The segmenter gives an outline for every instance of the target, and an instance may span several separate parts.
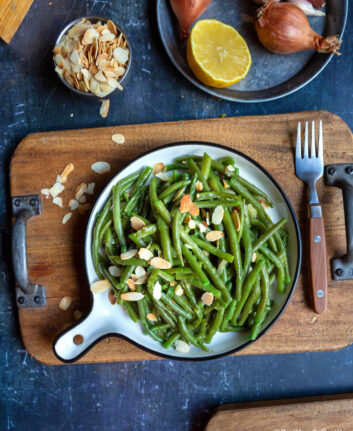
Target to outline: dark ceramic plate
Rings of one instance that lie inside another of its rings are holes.
[[[292,93],[303,87],[313,79],[324,69],[331,59],[332,55],[319,54],[312,51],[307,51],[284,56],[271,53],[264,48],[257,39],[253,24],[244,22],[240,14],[247,14],[253,16],[256,10],[256,5],[250,0],[213,0],[207,11],[203,14],[201,18],[215,18],[234,26],[247,41],[252,57],[252,65],[246,78],[230,87],[221,89],[212,88],[201,83],[193,74],[186,61],[186,49],[185,42],[180,42],[177,22],[168,0],[157,0],[157,20],[162,42],[170,58],[177,69],[191,82],[199,88],[210,94],[227,100],[241,102],[260,102],[274,100]],[[347,17],[348,7],[348,0],[327,0],[326,11],[326,17],[310,17],[309,20],[312,27],[317,33],[325,35],[343,35]]]

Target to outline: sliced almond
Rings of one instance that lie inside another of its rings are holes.
[[[253,253],[251,258],[251,262],[253,263],[256,262],[257,258],[257,254],[255,253]]]
[[[136,285],[134,281],[130,278],[129,278],[126,283],[127,283],[128,286],[131,291],[135,291],[136,289]]]
[[[85,33],[83,37],[82,42],[84,44],[91,44],[99,37],[99,33],[93,28],[89,28]]]
[[[74,316],[75,320],[78,320],[82,317],[83,313],[81,311],[77,310],[74,311]]]
[[[262,198],[258,198],[258,200],[265,210],[267,210],[271,208],[271,207],[268,202],[264,199]]]
[[[66,311],[69,307],[72,302],[72,298],[68,296],[65,296],[60,300],[59,307],[61,310]]]
[[[224,179],[223,180],[223,184],[226,189],[229,189],[230,187],[228,180]]]
[[[238,211],[235,208],[232,213],[232,218],[234,226],[236,231],[239,232],[241,228],[241,222]]]
[[[227,263],[227,261],[223,259],[222,259],[217,268],[217,273],[220,274],[221,274],[225,267]]]
[[[143,266],[137,266],[135,270],[135,275],[136,273],[137,278],[140,278],[146,275],[146,271]]]
[[[180,202],[180,211],[181,213],[190,212],[191,215],[195,217],[198,216],[200,211],[198,207],[192,202],[189,194],[185,194],[182,198]]]
[[[153,174],[155,175],[163,171],[164,165],[164,163],[160,162],[159,163],[155,163],[153,167]]]
[[[137,216],[134,216],[130,218],[131,226],[135,231],[137,231],[141,229],[146,226],[146,224],[141,218]]]
[[[223,220],[224,215],[224,211],[223,207],[219,205],[214,210],[212,214],[212,223],[215,225],[219,225]]]
[[[48,199],[48,197],[50,193],[48,188],[44,188],[42,189],[41,190],[41,194],[42,194],[46,196]]]
[[[91,165],[91,169],[98,174],[102,174],[106,173],[110,171],[110,164],[106,162],[102,161],[97,161],[99,162],[96,162]]]
[[[206,226],[202,223],[199,223],[198,227],[199,227],[200,232],[203,233],[207,230]]]
[[[106,118],[108,116],[110,104],[110,100],[106,99],[102,101],[100,109],[100,115],[102,118]]]
[[[161,299],[161,295],[162,291],[160,283],[157,281],[154,285],[152,294],[154,299],[159,300]]]
[[[145,248],[140,248],[138,252],[139,258],[144,260],[148,261],[153,258],[153,254],[149,249]]]
[[[203,190],[203,184],[199,181],[197,181],[195,185],[196,190],[199,192]]]
[[[116,143],[117,144],[123,144],[125,143],[125,139],[124,135],[120,134],[121,133],[116,133],[111,136],[112,141]]]
[[[115,266],[110,266],[108,269],[110,274],[115,277],[119,277],[121,273],[121,269],[119,267]]]
[[[69,219],[71,218],[72,214],[71,212],[67,213],[66,213],[62,219],[62,224],[66,224]],[[55,199],[57,199],[56,197]]]
[[[218,240],[224,236],[224,234],[223,232],[214,230],[215,231],[210,231],[206,234],[206,238],[208,241],[213,242]]]
[[[57,182],[49,189],[49,191],[50,195],[54,198],[60,194],[65,188],[61,183]]]
[[[76,188],[75,193],[75,199],[79,201],[80,199],[87,190],[87,185],[86,183],[82,183]]]
[[[181,353],[188,353],[190,350],[190,345],[184,341],[182,340],[177,340],[175,344],[175,350]]]
[[[184,291],[182,287],[180,286],[182,285],[177,285],[174,290],[175,295],[180,296],[182,296],[184,293]]]
[[[235,170],[235,169],[232,165],[228,165],[226,168],[226,170],[231,171],[229,172],[234,172]]]
[[[166,173],[164,172],[160,172],[156,174],[155,173],[155,177],[156,177],[165,182],[168,181],[169,177],[170,176]]]
[[[210,292],[205,292],[201,297],[202,302],[206,305],[209,306],[213,303],[214,297],[214,295]]]
[[[87,192],[88,194],[93,195],[95,186],[95,184],[96,183],[92,182],[88,184],[87,188]]]
[[[66,182],[68,176],[74,169],[74,165],[71,163],[70,163],[66,165],[66,166],[63,170],[61,174],[60,173],[61,182]]]
[[[100,293],[105,291],[111,288],[111,285],[109,281],[104,279],[105,280],[99,280],[95,282],[93,282],[90,286],[90,290],[94,293]]]
[[[54,204],[62,208],[63,208],[63,205],[62,198],[57,196],[57,197],[54,198],[53,201]]]
[[[128,61],[129,57],[129,52],[127,49],[118,47],[114,49],[113,54],[114,58],[118,61],[119,64],[123,65]]]
[[[73,211],[79,207],[79,202],[75,199],[70,199],[69,203],[68,204],[71,210],[72,211]]]
[[[134,249],[130,249],[132,250],[129,250],[125,252],[120,255],[121,260],[127,260],[135,256],[138,252],[138,250]]]
[[[129,292],[125,293],[122,293],[120,298],[126,301],[138,301],[144,298],[144,296],[142,293],[138,292]]]
[[[152,322],[156,322],[157,321],[157,317],[152,313],[148,313],[146,316],[147,319]]]
[[[168,261],[162,258],[158,257],[153,257],[149,262],[149,264],[153,267],[157,269],[170,269],[172,266]]]
[[[195,229],[196,227],[196,222],[192,219],[190,219],[188,223],[188,227],[191,229]]]
[[[135,279],[135,284],[138,285],[145,284],[148,278],[148,274],[145,275],[141,277],[136,280]]]
[[[80,205],[81,204],[85,204],[87,201],[87,199],[85,195],[82,195],[79,200]]]

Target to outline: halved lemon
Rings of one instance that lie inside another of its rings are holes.
[[[205,19],[197,22],[192,29],[187,44],[187,60],[189,65],[193,72],[200,81],[205,84],[214,87],[221,88],[229,86],[243,79],[247,74],[251,65],[251,55],[248,47],[245,41],[235,28],[218,20],[212,19]]]

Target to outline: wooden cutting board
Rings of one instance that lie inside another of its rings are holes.
[[[294,150],[297,121],[323,119],[325,142],[325,164],[353,161],[352,135],[347,125],[339,117],[324,111],[317,111],[273,116],[247,117],[110,127],[106,128],[33,134],[26,137],[18,146],[11,161],[11,196],[38,193],[43,188],[53,185],[57,176],[69,161],[75,164],[75,169],[67,181],[65,191],[61,194],[65,207],[79,183],[95,181],[97,185],[92,200],[96,199],[104,186],[117,170],[123,167],[135,157],[152,148],[176,141],[196,140],[220,143],[244,152],[261,164],[275,177],[290,199],[299,218],[302,232],[305,228],[306,212],[306,201],[303,183],[294,176]],[[46,286],[47,304],[45,308],[19,310],[19,320],[23,341],[28,352],[38,360],[50,364],[60,363],[52,352],[52,342],[60,332],[75,322],[74,313],[76,309],[84,313],[89,312],[89,295],[84,268],[83,245],[87,218],[76,211],[67,224],[63,225],[61,221],[68,208],[62,209],[43,197],[43,214],[29,220],[27,232],[29,271],[32,281]],[[301,276],[295,293],[290,304],[279,321],[262,339],[243,350],[240,354],[256,354],[298,352],[340,349],[353,342],[353,282],[329,282],[328,311],[322,315],[315,315],[309,305],[306,260],[304,256]],[[345,232],[341,190],[324,187],[322,179],[317,188],[323,207],[327,238],[328,256],[333,257],[345,254]],[[117,337],[111,337],[100,342],[78,362],[119,361],[153,359],[152,355]],[[108,161],[111,166],[111,173],[103,175],[95,174],[89,167],[96,161]],[[67,311],[60,311],[58,304],[63,296],[73,297],[73,302]],[[110,138],[115,132],[125,135],[126,141],[123,145],[115,144]]]
[[[204,431],[315,431],[349,431],[353,429],[353,394],[339,395],[268,401],[225,405],[217,408],[207,425]]]
[[[21,24],[24,18],[33,2],[33,0],[0,0],[0,36],[6,43],[10,43],[17,30]]]

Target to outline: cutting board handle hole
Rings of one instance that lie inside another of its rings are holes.
[[[73,341],[75,345],[81,345],[83,343],[84,339],[85,338],[81,335],[78,334],[73,337]]]

